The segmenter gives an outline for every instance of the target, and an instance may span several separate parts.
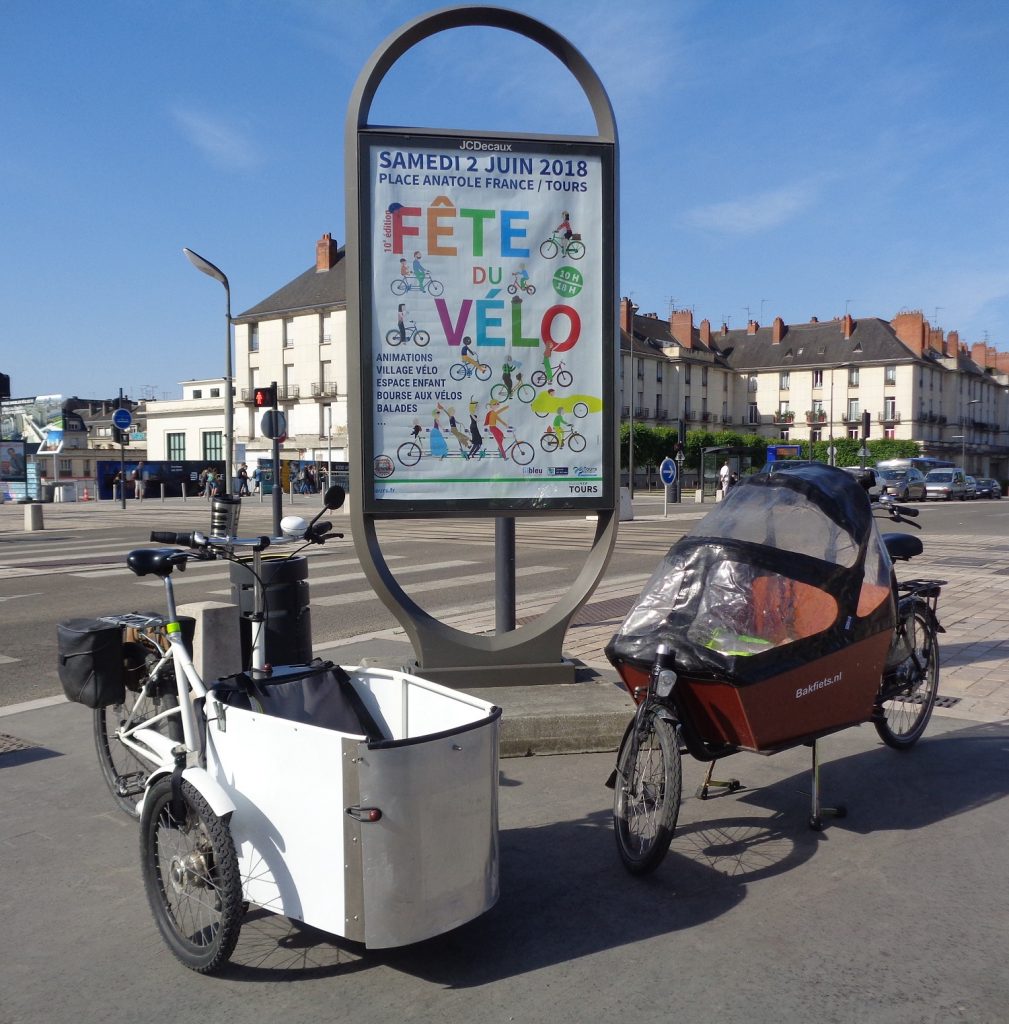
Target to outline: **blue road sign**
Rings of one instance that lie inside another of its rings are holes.
[[[132,415],[128,408],[117,408],[113,413],[112,418],[112,422],[115,427],[121,430],[125,430],[129,429],[132,423]]]
[[[677,474],[677,466],[675,461],[667,456],[661,463],[659,469],[660,478],[665,486],[669,486],[676,482]]]

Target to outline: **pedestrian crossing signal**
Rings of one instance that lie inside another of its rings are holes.
[[[254,389],[254,403],[257,408],[276,408],[277,403],[276,388],[274,384],[269,386],[259,386]]]

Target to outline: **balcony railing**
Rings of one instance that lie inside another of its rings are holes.
[[[805,415],[806,423],[812,425],[823,424],[827,422],[827,414],[825,410],[808,410]]]
[[[877,414],[877,422],[884,424],[899,424],[901,421],[901,417],[900,413],[894,410],[885,410],[882,412]]]
[[[330,399],[339,397],[338,386],[336,382],[325,381],[312,383],[312,394],[313,398],[321,400]]]
[[[789,424],[794,423],[795,413],[791,411],[785,412],[777,412],[773,414],[773,422],[776,424]]]
[[[648,407],[638,406],[640,407],[635,407],[634,417],[638,419],[648,419],[650,411]]]
[[[657,408],[655,412],[655,419],[658,421],[666,421],[669,417],[668,410],[660,408]]]
[[[278,402],[288,402],[298,400],[300,392],[300,385],[278,385],[277,390],[277,394]],[[254,404],[254,388],[242,388],[240,395],[241,402],[247,404]]]

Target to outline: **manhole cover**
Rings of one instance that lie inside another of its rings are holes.
[[[6,754],[36,748],[38,744],[20,739],[11,735],[0,733],[0,756]]]

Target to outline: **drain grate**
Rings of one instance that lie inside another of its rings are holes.
[[[956,706],[961,700],[961,698],[948,696],[937,695],[933,706],[945,708],[950,708]],[[910,697],[911,702],[920,704],[924,702],[920,694],[915,694]]]
[[[36,748],[38,744],[20,739],[11,735],[0,733],[0,756],[11,753]]]

